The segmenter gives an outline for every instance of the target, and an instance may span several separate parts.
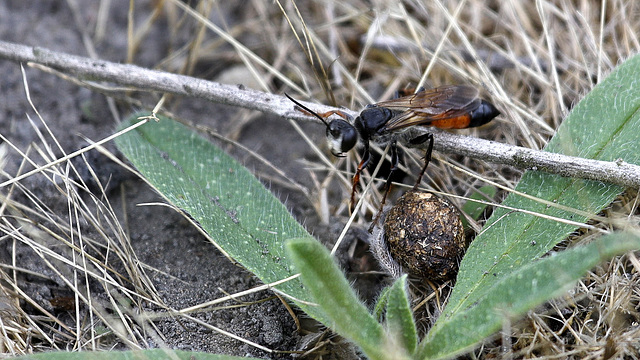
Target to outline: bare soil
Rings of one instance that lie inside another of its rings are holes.
[[[192,306],[259,285],[259,280],[221,255],[188,221],[171,209],[161,206],[138,206],[142,204],[163,202],[162,198],[139,179],[95,151],[88,155],[89,162],[107,186],[107,199],[130,235],[131,244],[138,259],[149,267],[149,275],[163,302],[176,309]],[[231,137],[263,156],[297,182],[312,188],[313,182],[298,160],[313,157],[307,145],[284,121],[194,99],[172,98],[167,106],[182,119],[214,129]],[[104,96],[48,73],[24,66],[31,99],[62,149],[67,153],[88,145],[84,138],[99,140],[111,134],[117,125]],[[90,56],[82,36],[95,23],[100,1],[80,2],[80,8],[74,15],[67,2],[52,0],[34,1],[10,0],[0,2],[0,38],[6,41],[47,48],[76,55]],[[254,304],[193,315],[224,330],[274,350],[290,351],[302,348],[303,336],[283,303],[271,293],[263,292],[241,299]],[[289,358],[289,354],[270,354],[193,323],[165,318],[155,321],[156,329],[150,329],[141,336],[148,347],[162,347],[266,358]],[[0,264],[12,264],[11,256],[17,256],[19,267],[44,276],[33,276],[18,271],[19,281],[27,296],[36,300],[38,306],[56,315],[71,327],[75,324],[74,311],[55,304],[55,300],[72,297],[73,293],[29,246],[0,239]],[[19,64],[0,60],[0,133],[24,152],[32,144],[41,142],[28,119],[34,119],[40,132],[45,130],[28,103]],[[274,172],[246,153],[231,146],[222,144],[234,156],[257,174],[277,196],[287,203],[293,214],[313,232],[329,238],[336,230],[320,224],[308,199],[299,192],[269,181]],[[112,1],[108,16],[108,31],[103,39],[94,43],[98,58],[119,62],[126,61],[128,0]],[[150,28],[142,47],[136,52],[134,63],[151,68],[170,51],[169,31],[160,19]],[[35,193],[40,202],[63,218],[69,210],[66,197],[57,190],[50,180],[36,174],[21,183]],[[194,75],[212,79],[233,64],[222,60],[200,64]],[[4,172],[16,175],[23,159],[11,150]],[[238,20],[234,10],[220,6],[218,15],[232,25]],[[92,283],[91,291],[95,301],[108,307],[103,288]],[[146,17],[154,1],[135,1],[136,13]],[[321,139],[324,129],[308,124],[304,127],[314,139]],[[117,102],[118,114],[125,116],[138,109]],[[106,339],[102,346],[123,349],[128,347],[115,339]],[[47,350],[47,346],[34,339],[36,349]],[[23,304],[32,315],[40,311],[28,304]],[[60,155],[50,136],[46,136],[48,144]],[[144,103],[152,107],[155,101],[147,97]],[[112,143],[106,147],[117,154]],[[138,310],[160,310],[150,307]],[[184,33],[171,36],[190,36]],[[86,236],[99,236],[89,232]]]
[[[292,313],[271,291],[258,292],[190,316],[207,324],[275,351],[264,351],[185,318],[167,315],[169,309],[182,309],[261,285],[260,281],[221,254],[185,217],[164,204],[164,200],[138,177],[95,150],[73,160],[77,173],[65,162],[56,168],[69,171],[74,181],[86,181],[88,190],[69,185],[47,170],[0,190],[0,356],[54,350],[169,348],[276,359],[295,357],[293,353],[317,347],[309,358],[336,359],[360,358],[352,347],[299,312]],[[374,101],[367,97],[390,99],[395,90],[416,85],[429,68],[424,87],[468,83],[483,87],[503,115],[483,129],[464,132],[483,138],[536,149],[543,148],[571,108],[619,62],[638,52],[636,2],[612,1],[603,6],[596,2],[464,2],[458,17],[456,2],[297,1],[281,1],[299,36],[304,31],[296,12],[318,36],[318,44],[336,56],[320,51],[337,105],[356,107]],[[263,90],[234,47],[167,0],[37,0],[0,0],[0,40],[175,73]],[[88,85],[37,67],[17,63],[0,60],[0,136],[0,182],[25,172],[113,134],[121,119],[141,110],[151,111],[162,94],[119,89],[114,91]],[[347,217],[348,175],[321,186],[330,173],[322,168],[315,152],[285,119],[185,97],[168,96],[162,109],[196,128],[205,127],[248,148],[250,152],[203,133],[255,173],[305,227],[326,245],[334,243]],[[627,358],[637,358],[638,303],[636,255],[607,263],[593,271],[564,298],[551,301],[513,324],[505,322],[502,334],[497,334],[466,357],[491,358],[614,358],[623,352]],[[283,74],[281,79],[262,68],[256,70],[273,93],[292,88],[282,78],[293,79],[321,102],[331,102],[284,17],[276,2],[256,0],[228,1],[183,0]],[[522,173],[513,167],[460,156],[436,154],[424,179],[432,189],[468,198],[487,179],[511,189]],[[366,246],[368,218],[377,206],[379,192],[365,198],[370,210],[353,225],[336,257],[365,302],[372,305],[384,280]],[[450,281],[438,290],[410,288],[428,302],[414,313],[422,333],[437,316],[450,291]],[[637,224],[637,193],[631,192],[603,215]],[[109,269],[68,265],[84,263],[71,248],[83,240],[82,252],[108,264]],[[315,144],[323,144],[325,129],[321,124],[299,124]],[[408,150],[406,167],[419,168],[422,154]],[[377,25],[384,29],[370,44],[362,41]],[[280,175],[249,152],[258,153],[286,176]],[[571,235],[589,240],[592,235],[583,228]],[[478,179],[454,169],[454,165],[482,175]],[[355,161],[344,161],[340,166],[352,173]],[[116,277],[117,287],[99,276],[103,274]],[[104,147],[125,161],[111,142]],[[507,192],[500,190],[491,200],[499,203]],[[452,196],[451,202],[460,209],[464,202]],[[87,294],[89,300],[76,301],[77,294]],[[398,191],[388,198],[389,205],[400,195]],[[615,221],[601,223],[608,231]],[[102,193],[93,176],[106,188]],[[397,41],[411,39],[409,46]],[[125,336],[114,335],[119,328]]]

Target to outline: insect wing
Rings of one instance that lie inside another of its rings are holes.
[[[439,114],[452,109],[463,108],[478,98],[479,93],[476,88],[468,86],[453,85],[449,85],[432,89],[424,90],[411,95],[377,103],[376,106],[381,107],[385,107],[394,110],[413,110],[433,114]]]
[[[450,119],[466,116],[480,106],[481,101],[478,97],[478,89],[468,86],[457,86],[451,85],[423,91],[417,93],[413,95],[407,96],[392,100],[377,103],[376,106],[385,107],[394,110],[405,110],[396,116],[388,121],[384,128],[385,131],[391,131],[417,125],[428,125],[434,121]]]

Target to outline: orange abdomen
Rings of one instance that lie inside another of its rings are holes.
[[[429,125],[442,129],[461,129],[468,128],[471,122],[471,116],[472,115],[468,114],[456,117],[432,121]]]

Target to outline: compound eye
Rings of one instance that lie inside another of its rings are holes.
[[[356,145],[358,137],[357,132],[355,128],[349,124],[349,127],[344,130],[342,134],[342,145],[341,147],[343,152],[349,151],[350,150]]]
[[[348,151],[354,147],[358,139],[358,135],[355,127],[345,120],[338,119],[331,122],[327,129],[327,137],[332,153],[337,156],[344,156],[343,153]]]

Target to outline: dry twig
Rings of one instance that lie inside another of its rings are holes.
[[[150,90],[206,99],[213,102],[237,106],[289,119],[310,121],[311,118],[295,110],[290,101],[283,96],[276,95],[244,88],[241,84],[236,86],[221,84],[192,77],[147,69],[134,65],[120,64],[61,53],[38,47],[32,47],[0,41],[0,58],[21,62],[34,63],[49,67],[64,73],[72,74],[81,79],[89,79],[93,81],[108,81],[145,91]],[[601,181],[636,188],[640,187],[640,166],[627,163],[622,160],[612,162],[600,161],[529,149],[467,136],[438,131],[435,147],[437,151],[465,156],[508,165],[524,170],[537,170],[567,176]],[[302,103],[320,112],[336,109],[323,105]],[[357,112],[341,109],[345,113],[355,116]]]

